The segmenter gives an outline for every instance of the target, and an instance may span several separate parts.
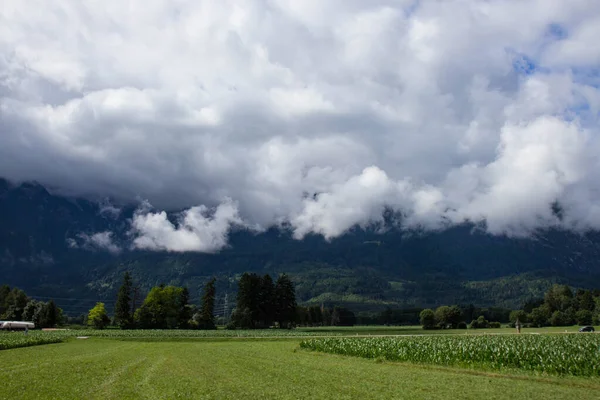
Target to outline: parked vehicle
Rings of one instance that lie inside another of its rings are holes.
[[[595,330],[593,326],[584,326],[579,329],[579,332],[595,332]]]
[[[35,324],[31,322],[19,321],[0,321],[0,330],[24,330],[33,329],[35,326]]]

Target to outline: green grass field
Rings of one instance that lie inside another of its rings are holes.
[[[72,338],[63,343],[0,351],[0,399],[279,399],[446,399],[450,398],[481,399],[527,398],[532,399],[600,399],[600,378],[563,378],[522,373],[495,373],[446,367],[386,362],[299,350],[299,339],[179,338],[173,341],[164,336],[162,341],[130,338],[126,340],[95,338],[80,340]],[[340,329],[347,334],[357,332],[347,329]]]

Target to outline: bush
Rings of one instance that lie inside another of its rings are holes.
[[[490,327],[488,328],[501,328],[501,323],[499,322],[489,322],[488,326]]]
[[[420,316],[420,322],[424,330],[425,329],[433,329],[436,327],[436,323],[434,311],[430,309],[425,309],[421,311]]]
[[[467,325],[466,322],[462,321],[457,325],[457,329],[467,329]]]
[[[232,321],[228,323],[225,327],[226,330],[236,330],[236,324]]]
[[[489,323],[485,318],[484,316],[480,316],[475,321],[475,319],[471,322],[470,327],[472,329],[482,329],[489,328]]]

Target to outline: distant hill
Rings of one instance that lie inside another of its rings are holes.
[[[99,299],[106,299],[109,309],[124,270],[131,271],[142,291],[160,283],[187,285],[196,300],[201,285],[211,276],[217,276],[219,296],[227,294],[231,303],[234,299],[236,276],[245,271],[276,274],[282,272],[290,274],[296,283],[298,296],[302,302],[344,304],[356,310],[374,310],[386,307],[431,306],[454,303],[519,307],[525,300],[541,296],[552,283],[559,282],[584,287],[600,287],[600,233],[594,231],[584,235],[552,230],[538,232],[531,240],[489,235],[469,225],[456,226],[441,232],[423,233],[391,229],[382,234],[356,228],[329,243],[317,234],[295,241],[286,230],[272,229],[260,234],[241,230],[230,233],[229,247],[216,254],[129,251],[113,254],[80,244],[75,248],[72,243],[83,235],[111,230],[120,246],[128,247],[128,220],[133,214],[134,206],[125,207],[117,214],[96,202],[53,195],[41,185],[34,183],[15,185],[0,179],[0,282],[19,287],[38,297],[53,296],[69,315],[83,312]]]

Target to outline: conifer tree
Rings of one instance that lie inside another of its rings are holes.
[[[290,327],[296,321],[296,309],[297,305],[294,286],[292,282],[286,274],[283,274],[278,277],[275,287],[276,311],[276,318],[281,328],[286,327]]]
[[[259,325],[262,327],[267,328],[271,326],[275,318],[276,310],[275,285],[271,277],[267,274],[261,278],[259,300]]]
[[[133,318],[131,307],[131,293],[133,285],[129,272],[125,272],[123,279],[123,282],[119,290],[115,307],[115,324],[119,326],[122,329],[132,328]]]
[[[195,318],[198,323],[199,329],[216,329],[214,321],[214,312],[216,292],[215,285],[216,279],[212,278],[204,287],[203,292],[201,309]]]
[[[179,296],[179,304],[178,329],[184,329],[189,328],[189,322],[192,317],[193,307],[190,303],[190,298],[189,291],[187,287],[182,287]]]

